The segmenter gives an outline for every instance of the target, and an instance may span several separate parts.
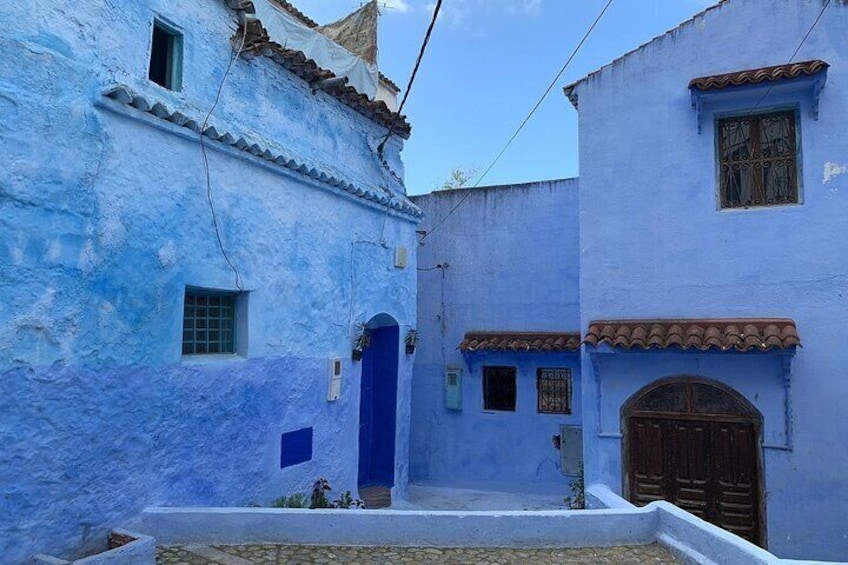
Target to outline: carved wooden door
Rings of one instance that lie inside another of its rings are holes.
[[[692,395],[692,382],[667,392],[679,396],[678,400],[658,402],[656,397],[630,403],[625,415],[627,484],[629,499],[640,506],[655,500],[666,500],[687,511],[759,545],[763,545],[760,473],[758,453],[758,422],[749,415],[741,414],[738,409],[709,414],[692,408],[699,395]],[[709,412],[718,412],[717,405],[712,403]],[[676,402],[681,411],[669,411]],[[710,398],[717,398],[713,390]]]

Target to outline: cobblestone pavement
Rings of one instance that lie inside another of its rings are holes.
[[[681,563],[663,548],[655,544],[644,546],[574,549],[504,549],[454,548],[450,549],[373,547],[336,547],[284,545],[196,546],[170,546],[157,548],[157,565],[265,565],[362,564],[442,564],[465,565],[546,565],[550,564],[579,565],[669,565]]]

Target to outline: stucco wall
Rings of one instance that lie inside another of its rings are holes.
[[[235,290],[234,275],[220,253],[211,221],[199,143],[192,132],[102,96],[116,82],[201,124],[230,60],[236,15],[221,2],[147,0],[119,5],[42,0],[5,7],[0,13],[0,152],[5,157],[0,183],[0,415],[0,552],[4,563],[20,563],[37,550],[70,559],[103,546],[108,528],[121,525],[148,504],[266,504],[278,496],[306,488],[320,475],[329,479],[336,491],[357,490],[359,363],[350,362],[351,325],[385,311],[405,329],[416,323],[414,252],[406,269],[394,268],[394,247],[415,248],[415,219],[253,156],[207,140],[213,198],[224,245],[243,279],[248,311],[246,356],[194,359],[181,357],[182,307],[185,285]],[[383,170],[372,150],[386,130],[322,92],[313,95],[307,84],[267,58],[235,61],[211,123],[219,130],[282,148],[305,164],[365,189],[403,191]],[[175,94],[146,80],[153,15],[182,28],[185,37],[183,90]],[[401,494],[406,486],[411,359],[400,352],[396,481]],[[280,470],[280,433],[314,426],[313,460]],[[341,355],[345,369],[340,401],[326,402],[328,358]],[[401,173],[399,141],[387,145],[388,163]]]
[[[763,110],[788,103],[798,105],[803,204],[747,210],[717,211],[714,113],[705,113],[703,133],[697,134],[687,86],[690,79],[700,76],[786,63],[824,5],[820,0],[730,0],[578,85],[580,125],[580,316],[584,332],[590,319],[676,317],[790,317],[796,320],[803,344],[792,365],[795,451],[765,450],[769,548],[781,556],[833,559],[848,557],[845,471],[848,467],[843,416],[848,387],[842,374],[848,355],[841,341],[842,316],[848,305],[848,248],[843,243],[848,221],[848,175],[826,176],[848,163],[848,139],[844,134],[848,106],[845,35],[848,25],[848,6],[833,2],[794,60],[823,59],[832,65],[821,97],[819,120],[812,119],[810,95],[783,96],[778,89],[758,106]],[[649,380],[685,371],[725,381],[762,409],[765,420],[765,443],[776,442],[784,412],[777,406],[782,383],[766,361],[755,361],[679,356],[642,358],[620,358],[602,372],[602,390],[598,390],[591,365],[584,356],[584,406],[601,395],[606,431],[618,431],[617,415],[626,393],[605,387],[625,387],[633,391]],[[584,419],[588,481],[602,480],[620,489],[620,443],[616,438],[597,439],[597,417]]]
[[[567,494],[570,480],[560,472],[560,452],[553,448],[551,437],[559,432],[560,424],[580,425],[579,365],[576,354],[516,354],[476,355],[469,368],[457,347],[468,330],[521,331],[576,331],[578,320],[577,295],[577,182],[570,179],[500,187],[438,192],[413,199],[425,214],[419,229],[428,231],[468,194],[456,212],[419,246],[419,326],[422,341],[416,354],[413,384],[411,470],[413,481],[529,492],[554,488]],[[536,367],[572,367],[575,386],[572,416],[536,413]],[[484,412],[481,365],[483,364],[517,366],[517,412]],[[445,409],[444,376],[447,367],[462,367],[463,410],[459,413]]]

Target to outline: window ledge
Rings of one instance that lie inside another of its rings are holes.
[[[237,353],[235,354],[199,354],[181,355],[181,363],[185,365],[206,365],[217,364],[234,363],[247,361],[246,357]]]

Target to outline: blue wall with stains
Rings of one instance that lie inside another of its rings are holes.
[[[159,117],[162,107],[202,124],[231,57],[237,15],[222,2],[149,0],[120,4],[39,0],[5,7],[0,13],[0,152],[5,158],[0,183],[0,438],[0,554],[4,563],[21,563],[37,550],[69,558],[104,547],[106,529],[124,524],[147,505],[270,503],[277,496],[309,488],[316,477],[327,477],[336,491],[357,490],[359,364],[350,360],[352,326],[383,312],[395,318],[404,334],[416,321],[416,275],[414,254],[405,270],[394,267],[394,248],[415,249],[416,210],[390,211],[378,201],[390,190],[394,204],[404,202],[403,189],[379,163],[373,150],[387,130],[264,57],[236,60],[210,123],[219,131],[286,155],[312,177],[210,139],[207,143],[212,189],[222,240],[244,283],[247,305],[245,355],[195,359],[181,357],[183,293],[187,285],[235,291],[234,276],[218,248],[210,217],[198,134]],[[146,80],[153,17],[165,19],[184,33],[183,91],[173,93]],[[412,362],[401,342],[397,415],[396,493],[402,495],[406,486]],[[306,463],[280,470],[280,433],[314,427],[314,457]],[[343,358],[342,399],[327,403],[328,357]],[[148,113],[102,94],[117,84],[125,85],[138,106],[161,104]],[[385,149],[389,165],[402,175],[399,139]],[[352,192],[324,181],[339,178]]]
[[[414,199],[424,213],[420,229],[427,233],[463,199],[462,205],[442,225],[426,236],[418,250],[419,280],[418,310],[421,339],[414,367],[411,455],[411,479],[417,482],[527,492],[558,490],[566,496],[571,480],[560,472],[560,452],[553,447],[552,436],[560,433],[560,424],[580,425],[579,359],[577,353],[513,354],[474,354],[469,368],[458,347],[466,332],[476,330],[505,331],[576,331],[578,326],[578,270],[577,181],[571,179],[515,185],[435,192]],[[573,369],[574,401],[572,415],[537,414],[536,401],[536,367],[564,367]],[[481,367],[485,364],[517,367],[516,412],[484,412]],[[462,412],[445,409],[445,367],[462,367]]]
[[[794,60],[822,59],[831,65],[816,121],[811,115],[812,98],[807,91],[785,94],[778,87],[761,101],[758,111],[788,105],[798,110],[800,137],[801,204],[755,209],[717,210],[714,118],[719,113],[749,109],[756,101],[727,100],[704,110],[702,133],[697,133],[687,85],[695,77],[786,63],[824,6],[821,0],[731,0],[711,10],[578,84],[580,137],[580,321],[584,332],[592,319],[650,318],[791,317],[796,321],[803,345],[791,365],[794,450],[764,449],[768,547],[782,557],[848,559],[848,484],[844,418],[848,385],[843,375],[848,359],[841,332],[848,303],[848,246],[844,245],[848,213],[848,138],[844,135],[848,113],[848,70],[844,38],[848,25],[848,5],[832,2]],[[765,422],[764,444],[783,443],[783,390],[775,357],[742,355],[614,354],[600,361],[600,382],[587,355],[583,359],[584,437],[587,483],[602,481],[621,492],[620,408],[627,396],[654,379],[682,373],[714,378],[734,387],[762,411]]]

